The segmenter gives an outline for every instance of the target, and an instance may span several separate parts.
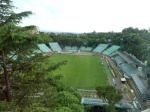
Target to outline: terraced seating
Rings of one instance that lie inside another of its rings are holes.
[[[134,74],[138,72],[138,69],[134,66],[131,64],[123,64],[120,66],[125,73],[129,76],[132,76],[130,75]]]
[[[71,51],[72,50],[71,46],[65,46],[65,50],[67,51]]]
[[[118,65],[124,62],[125,60],[120,56],[115,57],[114,59]]]
[[[112,46],[104,51],[103,50],[102,54],[109,55],[110,57],[110,54],[116,51],[121,47],[119,46],[114,45]]]
[[[109,105],[108,102],[104,102],[102,99],[90,98],[83,97],[81,101],[81,104],[86,105],[96,106],[100,106]],[[127,103],[121,104],[121,105],[118,103],[116,103],[115,106],[115,108],[130,109],[134,108],[133,107],[131,104]]]
[[[107,48],[108,44],[100,44],[92,51],[94,52],[101,53],[103,50]]]
[[[131,76],[135,85],[139,95],[142,100],[142,101],[146,101],[146,100],[150,99],[150,93],[147,89],[146,87],[136,74],[135,74]]]
[[[45,53],[50,52],[51,52],[53,51],[44,44],[38,44],[38,47],[41,51]]]
[[[81,46],[79,49],[82,51],[85,51],[86,49],[86,47],[85,46]]]
[[[73,46],[71,47],[72,51],[77,51],[78,49],[78,47],[77,46]]]
[[[118,54],[115,52],[113,53],[112,53],[108,56],[112,57]]]
[[[86,51],[92,51],[92,47],[86,47]]]
[[[92,47],[88,47],[82,46],[78,49],[81,51],[88,51],[86,52],[92,51],[93,48]]]
[[[50,44],[49,42],[50,48],[51,46],[52,51],[57,52],[61,52],[62,50],[60,46],[57,42],[51,42]]]

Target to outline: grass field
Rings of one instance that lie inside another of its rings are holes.
[[[97,56],[81,55],[62,54],[56,54],[58,55],[54,55],[52,59],[56,61],[56,62],[64,60],[66,60],[68,61],[66,65],[63,66],[59,69],[54,72],[54,74],[64,74],[64,78],[62,80],[67,87],[71,87],[79,89],[94,89],[99,85],[104,85],[109,84],[108,77],[109,74],[110,76],[110,71],[109,71],[106,63],[98,57]],[[103,63],[104,63],[104,65],[100,64]]]

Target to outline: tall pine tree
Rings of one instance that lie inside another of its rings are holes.
[[[18,25],[24,17],[28,17],[29,15],[34,14],[30,11],[27,11],[19,13],[15,13],[13,10],[14,7],[11,0],[1,0],[0,3],[1,3],[0,8],[1,12],[0,19],[1,17],[0,30],[0,66],[1,70],[0,75],[0,84],[2,91],[0,97],[1,101],[6,99],[9,103],[12,99],[12,95],[13,97],[17,89],[19,93],[17,93],[18,101],[19,103],[29,92],[34,91],[39,87],[32,84],[34,83],[38,85],[41,79],[43,81],[45,77],[44,76],[49,73],[47,72],[56,69],[60,65],[64,63],[53,64],[47,63],[48,62],[48,57],[43,57],[43,54],[40,53],[40,54],[36,52],[37,46],[38,43],[48,41],[51,39],[45,34],[42,34],[42,36],[39,34],[33,34],[32,32],[33,30],[37,30],[36,26],[32,26],[21,27]],[[44,64],[44,63],[44,62],[48,64]]]
[[[59,98],[61,93],[67,93],[62,91],[68,91],[64,88],[62,83],[59,81],[63,75],[52,75],[52,71],[58,68],[66,63],[66,61],[59,62],[57,63],[53,63],[49,55],[42,54],[37,52],[38,47],[37,44],[40,43],[45,43],[51,41],[51,40],[47,34],[34,34],[31,32],[37,30],[37,26],[32,26],[20,27],[19,24],[24,17],[27,17],[33,13],[29,11],[19,13],[15,13],[13,10],[14,7],[11,0],[0,0],[0,57],[0,111],[14,111],[12,112],[25,111],[39,112],[44,111],[44,112],[49,111],[53,111],[62,110],[64,106],[63,101]],[[77,110],[82,112],[83,108],[80,104],[80,100],[81,99],[69,92],[72,99],[66,101],[68,102],[74,100],[70,105],[69,110],[75,111]],[[79,102],[74,101],[75,98]],[[59,101],[62,101],[61,105]],[[39,94],[40,91],[42,95]]]

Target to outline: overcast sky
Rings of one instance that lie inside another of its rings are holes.
[[[22,26],[29,25],[34,25],[38,26],[41,31],[47,31],[66,32],[94,32],[92,31],[101,32],[107,32],[111,31],[118,32],[122,31],[122,29],[129,27],[137,28],[142,29],[149,29],[150,27],[150,0],[13,0],[16,7],[18,7],[17,12],[24,11],[31,11],[35,13],[35,15],[31,16],[28,18],[23,20]]]

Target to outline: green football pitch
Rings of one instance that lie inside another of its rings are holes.
[[[54,62],[58,62],[63,60],[67,60],[67,64],[63,66],[61,66],[59,70],[58,68],[53,74],[64,74],[64,76],[62,80],[67,87],[72,87],[78,89],[94,89],[98,86],[100,85],[104,85],[109,84],[108,76],[112,74],[111,73],[105,61],[98,57],[99,56],[85,55],[80,55],[62,54],[55,54],[54,56],[53,54],[52,60],[54,60]],[[103,62],[103,66],[102,64]]]

